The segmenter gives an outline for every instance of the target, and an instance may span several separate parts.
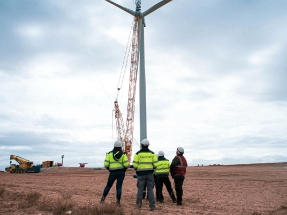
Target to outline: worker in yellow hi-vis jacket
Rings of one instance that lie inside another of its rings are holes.
[[[170,179],[169,178],[170,164],[169,160],[164,157],[164,153],[163,151],[159,151],[158,154],[158,161],[156,165],[156,168],[154,172],[156,188],[156,193],[158,200],[160,203],[164,203],[164,199],[162,191],[163,189],[163,184],[164,184],[173,202],[174,203],[178,202],[177,201],[171,185]]]
[[[110,189],[113,185],[113,184],[117,179],[116,188],[116,201],[117,205],[120,205],[121,196],[122,192],[122,186],[125,176],[126,169],[129,167],[129,162],[126,154],[122,152],[122,148],[123,144],[124,143],[119,140],[118,140],[114,142],[114,149],[108,153],[107,154],[104,163],[105,168],[109,170],[110,173],[108,179],[107,184],[103,192],[102,199],[101,197],[100,204],[104,203],[105,199],[108,194]]]
[[[146,184],[148,194],[149,206],[152,211],[156,209],[155,207],[155,203],[153,190],[154,184],[154,178],[153,174],[155,166],[157,162],[157,157],[155,153],[150,150],[149,149],[149,142],[146,138],[141,141],[141,150],[139,151],[134,155],[133,166],[136,171],[137,177],[138,182],[137,183],[138,190],[137,195],[137,201],[136,199],[137,208],[140,209],[142,205],[143,192]]]

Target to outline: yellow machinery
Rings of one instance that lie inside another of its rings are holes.
[[[10,167],[6,167],[5,170],[6,172],[10,172],[12,168],[11,165]]]
[[[7,172],[14,173],[36,173],[40,172],[40,167],[39,165],[35,166],[34,167],[33,162],[23,158],[19,156],[13,155],[11,155],[10,158],[10,160],[14,160],[18,162],[18,165],[14,164],[11,164],[10,167],[8,167],[5,169]],[[11,163],[11,161],[9,162]]]
[[[42,164],[42,168],[44,168],[53,167],[54,165],[54,161],[43,161]]]

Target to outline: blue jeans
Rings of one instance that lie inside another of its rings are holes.
[[[108,195],[109,191],[113,185],[113,184],[117,179],[116,186],[116,197],[118,201],[120,201],[122,192],[122,187],[123,181],[125,177],[125,172],[123,171],[118,171],[114,172],[110,172],[108,179],[107,184],[104,190],[103,195],[105,198]]]
[[[154,183],[154,178],[153,173],[151,173],[147,175],[138,176],[137,179],[138,180],[137,183],[138,190],[137,194],[137,198],[136,202],[137,204],[141,204],[143,196],[143,192],[145,188],[145,185],[147,188],[149,204],[150,209],[151,208],[155,208],[154,191],[153,193]]]

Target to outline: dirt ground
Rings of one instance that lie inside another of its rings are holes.
[[[148,202],[144,200],[141,212],[134,208],[137,189],[136,186],[136,179],[132,177],[136,172],[131,169],[127,171],[123,186],[123,192],[121,206],[124,210],[126,214],[181,214],[220,215],[280,215],[287,214],[287,163],[278,163],[274,164],[233,165],[227,166],[200,166],[188,167],[184,185],[183,206],[178,206],[172,202],[164,187],[165,204],[156,204],[157,211],[149,211]],[[18,198],[22,198],[30,192],[38,192],[44,200],[52,204],[60,198],[70,198],[73,202],[73,206],[66,214],[73,214],[73,209],[78,207],[98,205],[108,177],[108,170],[94,170],[93,168],[59,167],[52,168],[42,169],[40,173],[13,174],[0,172],[0,188],[4,188],[7,195],[0,196],[0,214],[23,214],[36,215],[50,214],[33,207],[22,207],[16,203]],[[106,204],[115,204],[115,184],[106,199]]]

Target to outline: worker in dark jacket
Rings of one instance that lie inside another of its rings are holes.
[[[107,154],[104,163],[104,167],[109,170],[110,173],[108,179],[107,184],[103,192],[103,194],[100,203],[104,203],[105,199],[108,194],[110,189],[113,185],[113,184],[117,179],[116,188],[116,201],[117,205],[120,205],[121,196],[122,192],[122,187],[123,181],[125,177],[125,172],[129,165],[129,162],[126,154],[122,152],[123,141],[118,140],[114,142],[114,149],[108,153]]]
[[[181,147],[178,147],[176,153],[176,155],[172,161],[171,165],[170,166],[170,171],[171,175],[174,180],[176,193],[177,199],[177,205],[182,205],[183,188],[182,190],[182,188],[185,177],[186,172],[187,162],[184,156],[183,157],[184,151],[185,150]]]
[[[149,141],[147,139],[143,139],[141,142],[141,150],[137,152],[134,156],[133,162],[132,164],[135,170],[136,170],[137,180],[137,188],[138,188],[136,204],[137,204],[137,208],[140,209],[142,205],[143,193],[145,185],[147,188],[148,195],[149,205],[151,211],[155,210],[155,203],[153,190],[154,186],[154,178],[153,174],[157,161],[157,157],[154,152],[148,149],[149,145]]]
[[[175,203],[177,202],[176,199],[175,195],[172,189],[171,183],[169,178],[170,164],[169,160],[164,157],[164,153],[163,151],[159,151],[158,154],[158,161],[156,164],[156,168],[154,172],[156,188],[156,195],[160,203],[164,203],[164,199],[162,191],[163,187],[163,183],[164,184],[173,202]]]

